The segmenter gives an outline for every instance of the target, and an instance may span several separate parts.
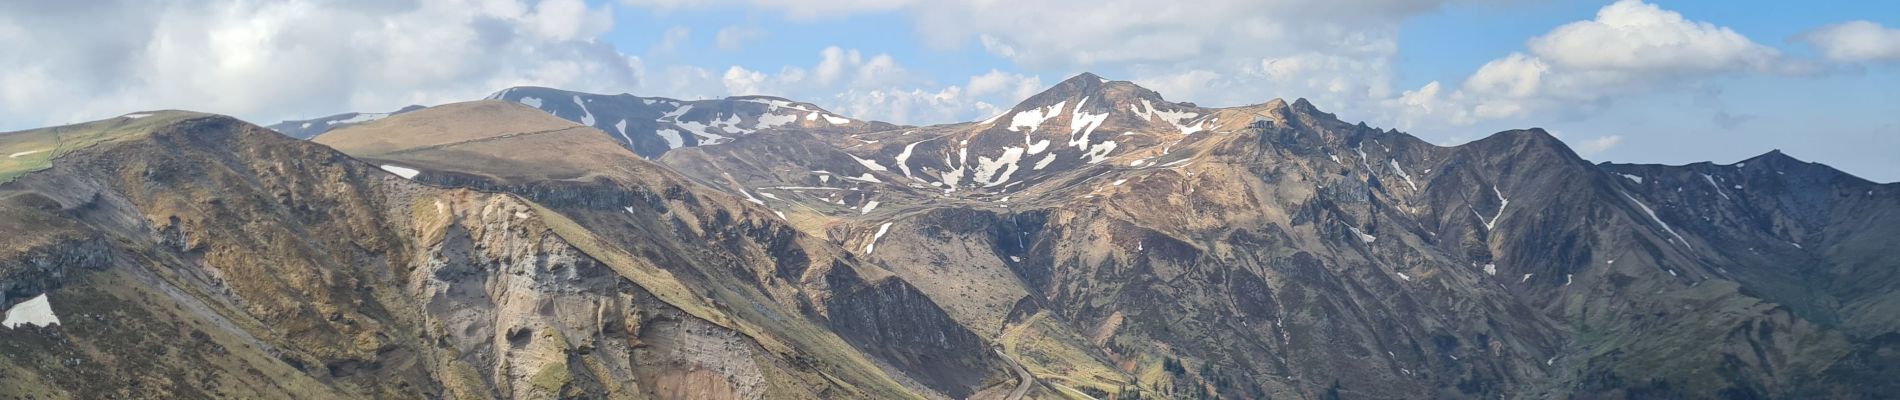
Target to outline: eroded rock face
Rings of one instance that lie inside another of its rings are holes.
[[[65,323],[52,328],[0,332],[5,386],[37,388],[33,395],[92,397],[657,398],[889,398],[907,393],[968,392],[985,383],[983,344],[971,334],[935,333],[962,340],[959,355],[977,354],[967,369],[921,384],[895,369],[881,369],[872,350],[920,343],[948,347],[944,339],[921,340],[917,323],[844,340],[805,318],[823,319],[824,310],[774,311],[783,321],[762,320],[753,310],[798,310],[741,303],[712,289],[684,287],[684,282],[747,282],[776,279],[789,296],[800,291],[795,268],[772,274],[679,278],[708,262],[695,256],[654,252],[655,246],[678,247],[669,226],[629,226],[597,236],[529,198],[542,197],[587,218],[589,206],[624,216],[635,206],[654,216],[703,201],[676,188],[526,190],[518,195],[432,187],[397,177],[317,145],[291,140],[224,117],[201,117],[67,155],[53,168],[10,183],[0,212],[47,228],[44,239],[13,241],[25,248],[4,259],[8,297],[48,294]],[[857,298],[861,289],[911,300],[925,299],[900,281],[860,279],[852,267],[840,266],[827,273],[859,281],[835,285],[841,318],[920,313],[931,305]],[[726,237],[731,249],[772,259],[810,261],[794,229],[710,224],[694,223],[703,234]]]

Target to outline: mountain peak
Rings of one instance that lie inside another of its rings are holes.
[[[1061,84],[1094,82],[1098,84],[1107,83],[1108,80],[1098,75],[1091,72],[1083,72],[1065,80]]]
[[[1111,81],[1093,73],[1084,72],[1056,84],[1048,89],[1026,99],[1014,107],[1014,111],[1025,111],[1048,108],[1060,104],[1076,106],[1086,100],[1094,107],[1098,107],[1103,110],[1126,109],[1128,105],[1138,104],[1145,100],[1152,104],[1168,103],[1160,94],[1128,81]]]

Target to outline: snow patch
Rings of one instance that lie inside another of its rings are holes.
[[[756,129],[768,129],[789,124],[794,122],[799,118],[794,115],[768,114],[763,114],[757,117]]]
[[[1691,246],[1687,243],[1685,239],[1675,232],[1671,227],[1661,220],[1653,210],[1643,203],[1626,193],[1621,193],[1628,199],[1637,205],[1649,216],[1668,233],[1675,237],[1676,241],[1681,242],[1686,248]]]
[[[877,183],[881,183],[883,182],[873,175],[869,173],[865,173],[858,177],[841,176],[841,179],[852,181],[863,182]]]
[[[1505,209],[1509,205],[1509,200],[1503,196],[1498,188],[1494,186],[1494,193],[1500,201],[1500,205],[1497,214],[1487,220],[1473,208],[1472,211],[1481,221],[1486,228],[1487,232],[1493,230],[1496,222],[1500,218]]]
[[[906,177],[914,177],[907,164],[907,161],[916,146],[924,141],[909,143],[895,158],[896,163],[902,172]]]
[[[543,103],[540,98],[528,96],[520,98],[517,102],[537,109],[541,108]]]
[[[1722,197],[1726,200],[1730,200],[1731,199],[1715,181],[1710,175],[1706,174],[1700,174],[1711,187]],[[1740,189],[1740,187],[1738,186],[1735,188]]]
[[[893,222],[887,222],[882,224],[878,230],[874,235],[871,241],[866,245],[865,252],[868,255],[874,253],[876,242],[882,238],[888,231]]]
[[[881,202],[874,200],[867,202],[863,207],[860,214],[867,214],[877,208]]]
[[[1347,225],[1350,230],[1360,239],[1365,243],[1373,243],[1377,240],[1375,236],[1366,234],[1359,229],[1351,225]]]
[[[873,171],[880,171],[878,172],[888,171],[888,169],[882,165],[870,160],[863,159],[851,154],[847,153],[848,156],[864,167]]]
[[[1418,189],[1411,177],[1407,174],[1397,162],[1395,158],[1389,161],[1390,165],[1401,178],[1410,186],[1412,190],[1416,192]]]
[[[614,125],[617,132],[626,140],[629,145],[633,145],[633,141],[630,136],[626,132],[626,128],[627,122],[624,118]]]
[[[1018,147],[1007,147],[1002,155],[995,159],[991,159],[987,157],[979,157],[979,163],[974,176],[977,181],[987,187],[993,187],[1007,182],[1012,174],[1019,169],[1019,164],[1025,149]]]
[[[8,158],[16,158],[28,155],[35,154],[47,151],[46,149],[39,149],[41,150],[36,150],[20,152],[14,153],[8,156]]]
[[[1484,272],[1488,275],[1495,276],[1497,269],[1495,264],[1485,264],[1483,267]]]
[[[582,124],[588,126],[594,126],[596,119],[587,107],[580,96],[577,95],[572,97],[573,102],[582,110],[584,114],[581,121]]]
[[[684,141],[682,136],[679,131],[672,129],[660,129],[655,131],[667,144],[670,149],[677,149],[684,146]]]
[[[1018,132],[1032,133],[1044,123],[1048,120],[1060,114],[1066,105],[1066,101],[1062,101],[1048,107],[1019,112],[1012,116],[1008,130]],[[1028,128],[1028,131],[1023,131],[1022,128]]]
[[[61,324],[58,318],[50,306],[50,302],[46,294],[42,293],[38,296],[15,305],[7,311],[5,320],[0,324],[10,329],[15,329],[22,325],[32,325],[40,327],[48,327]]]
[[[1039,161],[1034,165],[1034,170],[1041,170],[1051,164],[1056,159],[1056,155],[1053,152]]]
[[[1083,158],[1088,159],[1090,164],[1099,163],[1107,159],[1108,155],[1119,145],[1114,140],[1108,140],[1089,147],[1087,153],[1083,154]]]
[[[679,122],[678,118],[682,116],[694,108],[692,105],[685,105],[677,108],[662,115],[658,120],[665,121]]]
[[[121,117],[129,119],[138,119],[150,116],[153,114],[145,113],[133,113],[131,114],[127,114]]]
[[[1628,174],[1619,173],[1617,174],[1632,181],[1638,184],[1642,184],[1644,181],[1644,177]]]
[[[852,122],[852,120],[848,118],[839,117],[828,114],[817,113],[824,119],[829,123],[833,125],[843,125]]]
[[[419,171],[414,169],[392,165],[381,165],[380,168],[381,169],[399,176],[406,179],[412,179],[419,174]]]

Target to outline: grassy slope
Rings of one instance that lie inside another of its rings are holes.
[[[152,128],[207,114],[177,111],[149,112],[147,117],[135,118],[122,117],[71,125],[5,133],[0,133],[0,183],[8,182],[24,174],[50,168],[53,160],[68,153],[104,142],[126,139],[148,131]]]

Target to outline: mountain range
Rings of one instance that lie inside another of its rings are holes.
[[[807,103],[761,95],[690,101],[517,86],[476,101],[257,126],[225,116],[181,111],[142,112],[88,123],[0,134],[0,228],[0,273],[0,385],[14,398],[1072,398],[1884,398],[1900,386],[1900,268],[1900,184],[1872,182],[1775,151],[1732,164],[1655,165],[1590,163],[1543,129],[1512,130],[1450,147],[1344,120],[1301,99],[1219,109],[1172,101],[1135,84],[1082,73],[983,121],[911,127],[850,118]]]

